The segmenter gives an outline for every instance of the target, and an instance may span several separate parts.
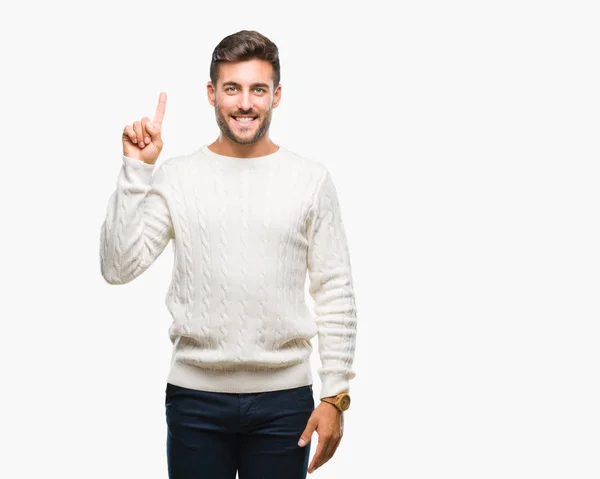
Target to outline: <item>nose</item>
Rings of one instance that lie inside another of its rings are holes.
[[[250,111],[253,107],[249,90],[244,90],[239,97],[239,101],[238,106],[239,109],[245,111]]]

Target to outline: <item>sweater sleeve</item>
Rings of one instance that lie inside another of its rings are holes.
[[[336,189],[329,171],[325,172],[314,203],[313,212],[308,230],[308,242],[307,265],[309,277],[309,292],[314,301],[316,319],[318,330],[319,354],[321,362],[318,372],[321,382],[320,398],[332,396],[344,391],[349,393],[349,380],[356,376],[352,368],[355,347],[357,318],[349,252]]]
[[[162,165],[152,174],[155,166],[127,156],[122,156],[123,163],[117,181],[117,188],[110,197],[100,236],[100,267],[103,278],[110,284],[124,284],[133,280],[144,272],[163,251],[174,234],[173,227],[165,193],[168,187],[166,166]]]

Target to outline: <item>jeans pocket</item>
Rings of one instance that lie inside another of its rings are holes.
[[[296,388],[297,393],[300,400],[303,404],[310,405],[314,409],[314,401],[313,390],[312,385],[307,385]]]

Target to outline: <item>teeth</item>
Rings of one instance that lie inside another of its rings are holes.
[[[243,123],[245,122],[246,123],[250,122],[254,120],[254,118],[242,117],[236,117],[236,120]]]

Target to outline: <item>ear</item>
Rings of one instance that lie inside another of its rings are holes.
[[[214,107],[216,103],[216,90],[211,81],[208,81],[206,87],[207,85],[207,95],[209,104]]]
[[[272,108],[276,108],[279,104],[281,99],[282,87],[281,83],[279,83],[274,93],[273,104]]]

